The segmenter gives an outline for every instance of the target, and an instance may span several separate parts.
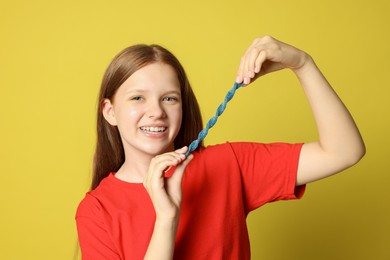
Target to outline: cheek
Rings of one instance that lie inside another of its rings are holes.
[[[129,126],[137,123],[137,121],[141,118],[142,114],[142,111],[138,108],[131,107],[127,107],[127,108],[122,110],[120,116],[120,120],[122,125],[125,127],[126,125]]]
[[[173,112],[175,120],[177,123],[179,127],[180,127],[182,120],[182,111],[181,107],[178,109],[177,109]]]
[[[133,108],[132,107],[129,111],[129,116],[133,118],[134,116],[134,118],[139,116],[140,114],[140,113],[139,109]]]

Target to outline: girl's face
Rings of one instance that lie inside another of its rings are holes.
[[[174,149],[173,142],[179,131],[182,119],[182,105],[180,84],[177,78],[177,74],[171,66],[163,63],[152,63],[140,69],[130,76],[119,88],[116,93],[112,102],[104,100],[103,113],[107,121],[112,125],[117,125],[123,142],[126,158],[135,153],[142,153],[154,156]]]

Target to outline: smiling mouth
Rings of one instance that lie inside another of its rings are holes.
[[[147,133],[153,134],[157,134],[165,132],[167,128],[165,127],[140,127],[140,130]]]

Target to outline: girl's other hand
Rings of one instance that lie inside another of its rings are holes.
[[[183,148],[154,157],[150,164],[147,176],[143,183],[152,201],[156,214],[156,221],[177,221],[180,213],[180,207],[182,196],[182,192],[181,187],[183,174],[186,167],[193,157],[193,155],[189,155],[186,159],[185,154],[188,148],[184,146]],[[165,172],[169,167],[175,167],[174,174],[168,178],[163,177]]]
[[[252,44],[249,47],[241,58],[236,80],[237,83],[243,83],[246,85],[260,76],[279,70],[286,68],[289,68],[296,71],[303,67],[310,56],[304,52],[292,46],[277,40],[269,36],[265,36],[261,38],[256,38]]]

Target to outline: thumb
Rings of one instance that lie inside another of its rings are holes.
[[[186,168],[191,161],[194,157],[193,153],[192,155],[191,153],[185,160],[175,167],[174,172],[171,177],[172,181],[174,181],[181,180],[184,174],[184,172]]]
[[[183,162],[176,167],[176,171],[180,170],[184,172],[184,171],[187,166],[191,161],[194,157],[193,153],[192,155],[191,153]]]

